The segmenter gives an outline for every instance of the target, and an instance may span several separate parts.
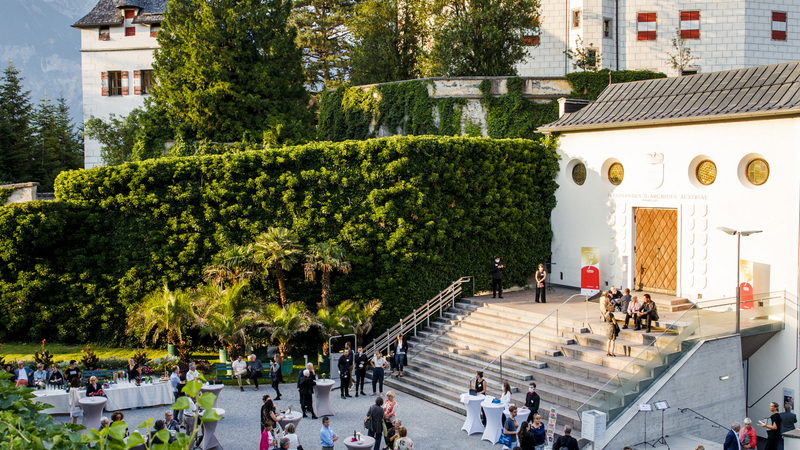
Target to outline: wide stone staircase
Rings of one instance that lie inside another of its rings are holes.
[[[559,429],[568,424],[580,431],[580,420],[576,410],[623,370],[621,378],[632,377],[648,360],[649,350],[633,363],[634,358],[655,339],[654,335],[623,329],[617,340],[617,358],[606,357],[605,327],[599,322],[586,324],[568,318],[551,316],[513,347],[508,348],[544,318],[547,314],[482,301],[479,297],[460,299],[440,317],[418,332],[406,335],[410,343],[409,362],[402,378],[386,377],[384,392],[389,389],[407,393],[462,414],[466,411],[459,397],[467,391],[476,370],[481,370],[503,352],[509,349],[502,358],[502,367],[497,361],[485,369],[484,376],[488,383],[487,394],[498,397],[502,394],[502,380],[508,381],[513,389],[512,404],[523,405],[529,382],[534,381],[541,399],[540,413],[544,418],[551,407],[557,408]],[[616,390],[617,377],[614,385],[607,388],[609,393]],[[647,384],[652,378],[646,377],[640,384]],[[605,395],[602,391],[595,401]],[[655,369],[653,375],[661,372]]]

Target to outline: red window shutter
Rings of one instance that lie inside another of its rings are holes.
[[[656,13],[637,13],[637,40],[656,40]]]
[[[525,35],[527,36],[523,36],[523,40],[526,46],[535,46],[539,44],[539,36],[537,35]]]
[[[122,71],[121,74],[121,95],[129,95],[128,71]]]
[[[101,75],[101,95],[104,96],[108,96],[109,94],[108,81],[108,72],[102,72]]]
[[[135,36],[136,33],[134,32],[136,31],[135,27],[126,27],[125,30],[125,35],[126,37],[131,36]]]
[[[127,10],[125,10],[125,18],[128,19],[133,19],[135,16],[135,11],[131,9]]]
[[[139,70],[135,70],[134,73],[134,95],[141,95],[141,71]]]
[[[786,26],[787,18],[787,14],[783,12],[772,12],[772,39],[785,41],[787,39],[786,34],[787,27]]]

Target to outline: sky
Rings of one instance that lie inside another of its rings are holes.
[[[31,101],[36,105],[45,95],[54,100],[63,94],[67,101],[75,124],[82,123],[82,101],[80,57],[80,31],[70,26],[90,11],[98,0],[0,0],[5,17],[12,20],[5,20],[0,30],[0,64],[4,72],[10,62],[22,73],[24,89],[31,91]]]

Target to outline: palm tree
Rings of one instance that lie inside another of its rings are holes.
[[[317,269],[322,272],[321,282],[322,286],[322,298],[321,309],[327,309],[330,302],[331,280],[332,273],[337,270],[346,274],[351,271],[351,264],[345,260],[345,254],[343,250],[339,245],[324,243],[314,244],[309,246],[304,269],[306,279],[311,281],[315,280]]]
[[[227,282],[234,283],[238,281],[248,280],[253,277],[258,267],[254,259],[254,253],[252,244],[239,245],[233,244],[214,256],[212,260],[212,264],[204,269],[204,281],[211,282],[216,285],[221,285]]]
[[[350,312],[353,306],[352,302],[349,300],[342,302],[333,309],[327,308],[318,310],[315,318],[314,325],[318,327],[323,340],[323,355],[329,355],[329,339],[333,336],[344,333],[346,327],[343,320]]]
[[[359,340],[371,330],[373,326],[373,317],[381,307],[382,303],[378,300],[372,300],[363,305],[354,305],[342,320],[345,326],[347,331],[351,331],[355,334]]]
[[[192,318],[189,295],[182,291],[171,291],[165,283],[162,289],[152,292],[145,297],[142,304],[135,308],[129,317],[128,324],[128,332],[142,332],[141,339],[144,344],[152,331],[152,341],[156,342],[162,333],[166,333],[167,341],[176,346],[182,339],[182,328],[191,322]]]
[[[215,285],[204,285],[197,293],[194,304],[196,322],[200,329],[201,334],[215,336],[224,348],[229,348],[238,343],[246,344],[246,334],[249,328],[261,319],[257,302],[245,294],[250,284],[246,281],[239,281],[226,288]]]
[[[291,270],[295,263],[297,263],[302,254],[298,244],[298,236],[294,231],[281,227],[270,227],[268,231],[259,235],[254,246],[254,251],[255,261],[263,266],[266,273],[270,269],[274,269],[279,284],[281,303],[282,307],[286,307],[287,299],[284,272]]]
[[[305,304],[298,302],[294,302],[282,308],[273,303],[267,305],[264,312],[258,321],[262,330],[265,330],[271,334],[271,338],[279,342],[279,352],[284,359],[288,358],[291,347],[290,342],[293,337],[302,332],[307,331],[312,323],[312,319],[306,310]]]

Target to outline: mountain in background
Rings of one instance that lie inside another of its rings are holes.
[[[23,83],[26,90],[31,90],[31,102],[36,104],[46,95],[55,101],[62,93],[66,100],[75,123],[81,125],[83,116],[82,99],[80,41],[80,31],[70,26],[92,10],[98,0],[2,0],[3,14],[7,19],[0,28],[0,70],[5,70],[10,60],[25,79]]]

